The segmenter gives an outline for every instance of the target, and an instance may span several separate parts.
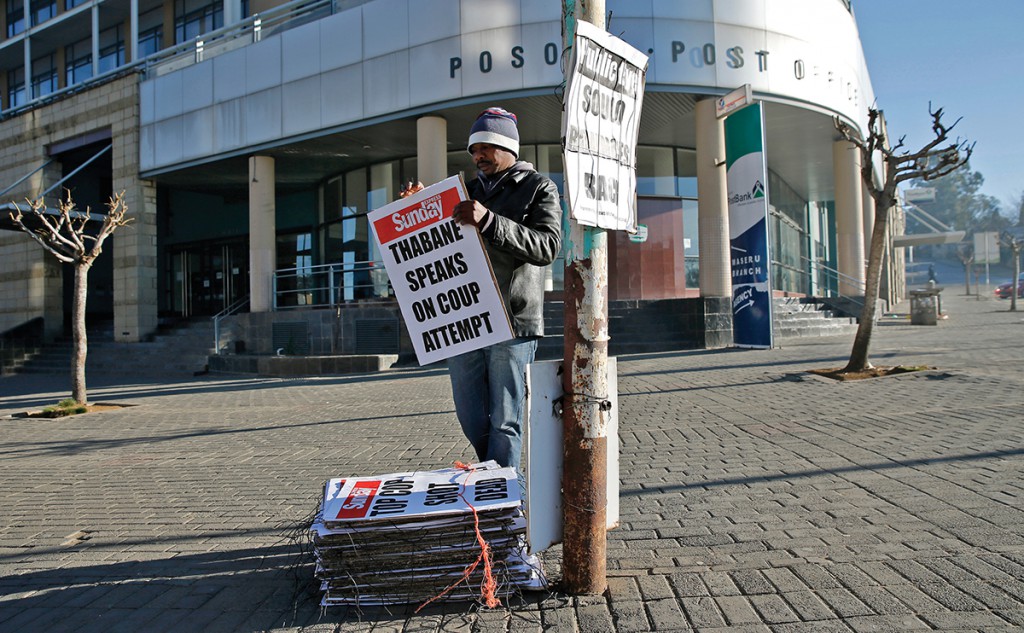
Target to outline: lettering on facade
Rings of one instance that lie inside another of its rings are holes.
[[[751,54],[757,61],[757,73],[769,72],[769,50],[759,49],[751,51],[737,45],[722,48],[713,43],[688,44],[674,39],[670,44],[670,59],[673,64],[687,64],[694,69],[720,65],[718,49],[724,50],[724,64],[728,69],[739,70],[747,67]],[[640,83],[640,74],[628,64],[615,63],[614,55],[595,53],[586,59],[584,73],[591,72],[590,77],[604,86],[625,94],[635,95]],[[792,61],[792,73],[795,80],[819,83],[827,90],[835,91],[856,106],[859,98],[857,78],[847,76],[841,72],[807,60],[798,58]],[[499,54],[485,49],[476,56],[477,68],[484,74],[492,72],[496,66],[505,64],[514,69],[524,69],[528,60],[527,51],[521,44]],[[616,111],[615,102],[609,97],[593,100],[595,114],[611,120]],[[542,57],[544,65],[553,66],[559,64],[561,47],[552,41],[543,46]],[[454,56],[449,59],[449,78],[455,80],[464,65],[462,56]],[[618,73],[623,68],[631,69],[620,77]]]

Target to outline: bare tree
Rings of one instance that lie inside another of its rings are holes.
[[[943,109],[933,110],[929,107],[935,138],[915,153],[904,150],[904,136],[893,146],[889,146],[881,110],[871,107],[868,111],[867,137],[862,139],[852,126],[836,118],[835,126],[844,139],[856,146],[861,154],[861,174],[867,190],[874,200],[875,221],[871,237],[864,304],[848,364],[841,372],[857,372],[872,368],[868,354],[874,323],[890,214],[898,199],[898,185],[913,179],[927,181],[934,180],[950,173],[968,161],[975,146],[959,139],[950,142],[949,135],[960,119],[948,126],[942,123]],[[880,156],[883,167],[882,185],[876,184],[873,173],[874,158]]]
[[[1013,275],[1010,293],[1011,304],[1010,311],[1017,311],[1017,298],[1020,291],[1020,254],[1023,247],[1024,249],[1024,239],[1008,231],[1003,231],[1000,237],[1002,242],[1011,249],[1013,265]]]
[[[970,296],[971,292],[970,278],[971,268],[974,261],[974,252],[973,245],[965,244],[961,244],[957,249],[956,253],[958,258],[964,266],[965,278],[965,295]]]
[[[87,404],[85,369],[87,352],[86,311],[88,273],[92,265],[101,253],[103,242],[118,228],[126,225],[132,220],[126,217],[127,209],[124,199],[124,192],[114,195],[108,202],[108,211],[94,235],[86,229],[91,217],[88,207],[84,212],[77,211],[69,190],[65,199],[59,201],[56,213],[47,211],[43,198],[28,202],[30,209],[29,213],[35,216],[39,226],[30,228],[25,224],[23,211],[17,204],[10,216],[19,227],[60,261],[74,266],[75,276],[72,316],[73,339],[72,366],[72,396],[76,402],[83,405]]]

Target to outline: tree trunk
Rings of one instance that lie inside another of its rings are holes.
[[[875,201],[875,221],[872,233],[869,254],[869,261],[866,276],[864,303],[851,353],[850,359],[843,371],[862,371],[871,367],[868,357],[869,346],[875,320],[884,252],[888,229],[889,216],[892,205],[892,198],[883,196]]]
[[[1020,269],[1020,248],[1014,239],[1014,244],[1011,249],[1011,252],[1014,260],[1012,288],[1011,291],[1011,304],[1010,311],[1017,311],[1017,303]]]
[[[76,402],[83,405],[87,404],[86,373],[87,340],[86,325],[86,309],[89,263],[77,262],[75,266],[75,277],[72,313],[73,347],[71,362],[72,366],[72,396]]]
[[[971,293],[970,278],[970,263],[965,261],[964,265],[965,273],[965,295],[969,297]]]

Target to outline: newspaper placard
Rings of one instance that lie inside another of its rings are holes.
[[[630,45],[585,21],[578,21],[575,39],[572,70],[568,78],[562,129],[566,175],[566,194],[571,215],[580,224],[615,230],[636,231],[636,149],[648,58]]]
[[[468,198],[461,176],[454,176],[422,190],[406,198],[397,200],[368,214],[369,221],[379,245],[383,262],[390,278],[419,363],[424,365],[513,338],[512,330],[479,233],[474,226],[458,224],[451,218],[455,204]]]
[[[485,462],[472,470],[456,469],[399,473],[369,477],[343,478],[330,479],[326,487],[323,508],[323,521],[328,525],[350,522],[388,519],[392,521],[406,518],[463,513],[469,511],[469,504],[478,511],[517,507],[522,502],[515,468],[497,468],[497,463]]]

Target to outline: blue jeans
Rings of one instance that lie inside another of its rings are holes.
[[[525,375],[527,365],[533,362],[537,346],[537,338],[518,338],[447,359],[457,417],[465,434],[481,460],[493,459],[502,467],[512,466],[519,470],[522,445],[523,421],[527,391]]]

